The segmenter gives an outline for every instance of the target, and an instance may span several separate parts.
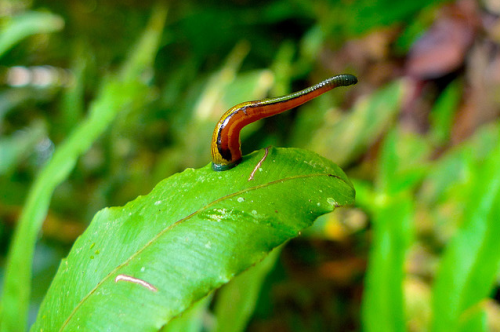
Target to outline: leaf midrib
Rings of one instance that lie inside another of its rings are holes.
[[[81,299],[77,306],[73,310],[60,328],[59,332],[62,332],[79,309],[83,304],[104,282],[108,280],[111,275],[127,264],[146,249],[160,237],[177,225],[189,219],[212,206],[226,199],[255,190],[287,181],[303,178],[310,178],[320,176],[333,177],[340,180],[350,187],[351,187],[347,181],[339,176],[327,173],[322,174],[314,174],[295,176],[282,179],[276,180],[235,192],[225,196],[223,196],[211,202],[200,209],[192,213],[185,217],[180,219],[161,231],[143,246],[123,262],[116,267],[95,286],[85,297]]]

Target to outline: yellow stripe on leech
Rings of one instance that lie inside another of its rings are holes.
[[[239,133],[244,126],[257,120],[281,113],[285,111],[298,106],[338,86],[346,86],[358,83],[357,79],[354,75],[342,74],[328,79],[308,88],[285,96],[241,103],[231,108],[225,112],[217,124],[213,133],[211,150],[212,154],[212,165],[214,170],[219,171],[228,169],[234,167],[241,159],[241,150]],[[229,160],[224,157],[223,152]]]

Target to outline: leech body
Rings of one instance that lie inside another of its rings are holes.
[[[315,85],[295,93],[279,97],[241,103],[229,109],[221,118],[217,124],[213,133],[211,146],[212,158],[212,168],[216,171],[222,171],[227,170],[237,165],[241,160],[242,156],[240,144],[240,132],[243,127],[258,120],[278,114],[303,104],[338,86],[349,86],[357,83],[357,77],[347,74],[342,74],[325,80]]]

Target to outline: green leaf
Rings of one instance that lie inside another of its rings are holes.
[[[217,321],[215,332],[235,332],[244,331],[247,324],[255,308],[261,288],[265,278],[275,264],[281,252],[282,246],[272,251],[263,261],[243,273],[222,288],[218,295],[215,310]]]
[[[490,331],[488,324],[488,320],[487,313],[485,309],[484,303],[483,303],[476,306],[465,312],[464,316],[461,321],[459,332],[486,332]],[[494,328],[490,329],[494,331]]]
[[[461,211],[462,206],[468,202],[470,196],[469,189],[473,177],[474,165],[482,163],[490,157],[498,142],[498,133],[500,129],[500,122],[485,125],[478,129],[475,134],[465,142],[453,148],[444,155],[429,168],[429,172],[418,195],[419,202],[424,204],[427,209],[431,209],[440,204],[450,204],[457,205]],[[461,213],[453,209],[453,215],[456,216]]]
[[[436,102],[431,113],[431,124],[432,124],[430,136],[438,145],[445,145],[450,139],[454,116],[460,101],[463,88],[460,81],[454,81],[445,89]]]
[[[76,127],[78,123],[82,120],[84,112],[85,77],[90,57],[90,51],[85,47],[84,42],[80,41],[75,43],[73,52],[73,56],[71,70],[74,76],[74,82],[66,89],[65,89],[61,99],[61,109],[60,114],[61,130],[64,134],[68,134],[70,130]]]
[[[166,325],[159,332],[199,332],[204,331],[204,326],[207,324],[204,324],[205,318],[208,314],[208,306],[210,305],[212,298],[211,294],[196,303],[190,308],[182,313],[181,315],[174,318]]]
[[[421,165],[425,162],[429,150],[426,144],[413,135],[394,129],[386,136],[379,160],[379,175],[377,183],[374,193],[361,183],[361,202],[373,216],[373,242],[370,252],[368,268],[365,283],[365,292],[362,305],[362,319],[364,330],[368,332],[382,331],[395,332],[406,331],[403,284],[405,276],[404,266],[407,253],[412,242],[414,233],[413,227],[414,211],[413,197],[411,191],[417,182],[421,179],[424,172]]]
[[[31,288],[31,278],[33,253],[37,237],[48,211],[54,189],[67,178],[73,169],[80,155],[87,151],[94,141],[99,137],[122,110],[144,101],[144,96],[147,92],[147,87],[128,71],[122,71],[121,76],[110,78],[103,86],[97,99],[90,108],[89,114],[71,134],[56,150],[53,157],[40,173],[30,190],[11,244],[4,281],[3,293],[1,301],[1,323],[0,330],[5,331],[26,331],[27,313]],[[162,29],[158,25],[158,21],[164,22],[166,15],[166,10],[156,10],[136,50],[139,53],[156,53]],[[141,67],[144,72],[151,64],[144,63],[144,58],[149,58],[152,62],[153,56],[141,56],[132,54],[130,58],[138,60],[142,67],[137,63],[128,62],[127,67],[136,74]]]
[[[373,217],[373,243],[370,252],[368,269],[365,282],[365,291],[362,306],[362,316],[363,330],[369,332],[376,332],[380,331],[393,332],[406,331],[404,308],[403,288],[405,259],[410,245],[413,232],[412,223],[414,210],[411,196],[404,193],[399,195],[385,198],[385,202],[379,203]]]
[[[250,181],[250,175],[264,154],[260,151],[249,155],[234,169],[222,172],[214,172],[209,165],[198,170],[188,169],[161,182],[146,196],[140,197],[123,207],[105,209],[98,213],[87,230],[75,243],[67,259],[63,261],[42,306],[32,331],[116,330],[125,331],[156,331],[210,292],[226,283],[236,275],[263,259],[272,249],[297,235],[320,215],[331,211],[336,207],[353,203],[355,193],[352,185],[338,166],[314,153],[297,149],[279,149],[271,148],[267,157]]]
[[[377,188],[386,194],[391,195],[411,189],[422,180],[428,168],[427,163],[430,153],[430,148],[427,143],[414,133],[404,131],[400,129],[395,129],[390,131],[385,139],[383,148],[380,157],[379,176],[377,180]]]
[[[2,27],[2,31],[0,34],[0,57],[7,51],[20,41],[29,36],[40,33],[47,33],[57,31],[63,28],[64,22],[61,17],[50,13],[38,12],[27,12],[14,17],[9,21],[7,23],[5,27]]]
[[[488,297],[494,284],[500,264],[500,252],[498,248],[498,239],[500,235],[500,225],[498,221],[500,217],[500,159],[500,143],[495,148],[484,162],[478,162],[471,174],[476,177],[472,179],[467,202],[463,207],[465,214],[462,226],[446,248],[438,270],[433,290],[433,306],[434,318],[430,330],[434,332],[457,330],[460,326],[479,325],[481,310],[476,310],[483,300]]]

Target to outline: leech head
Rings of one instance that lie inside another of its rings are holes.
[[[258,120],[278,114],[303,104],[310,100],[315,98],[336,87],[353,85],[357,83],[357,79],[354,75],[342,74],[327,79],[315,85],[300,91],[285,96],[241,103],[229,109],[221,118],[217,124],[213,133],[211,146],[212,160],[212,169],[216,171],[224,171],[232,168],[240,162],[242,157],[240,139],[240,132],[243,127]]]

